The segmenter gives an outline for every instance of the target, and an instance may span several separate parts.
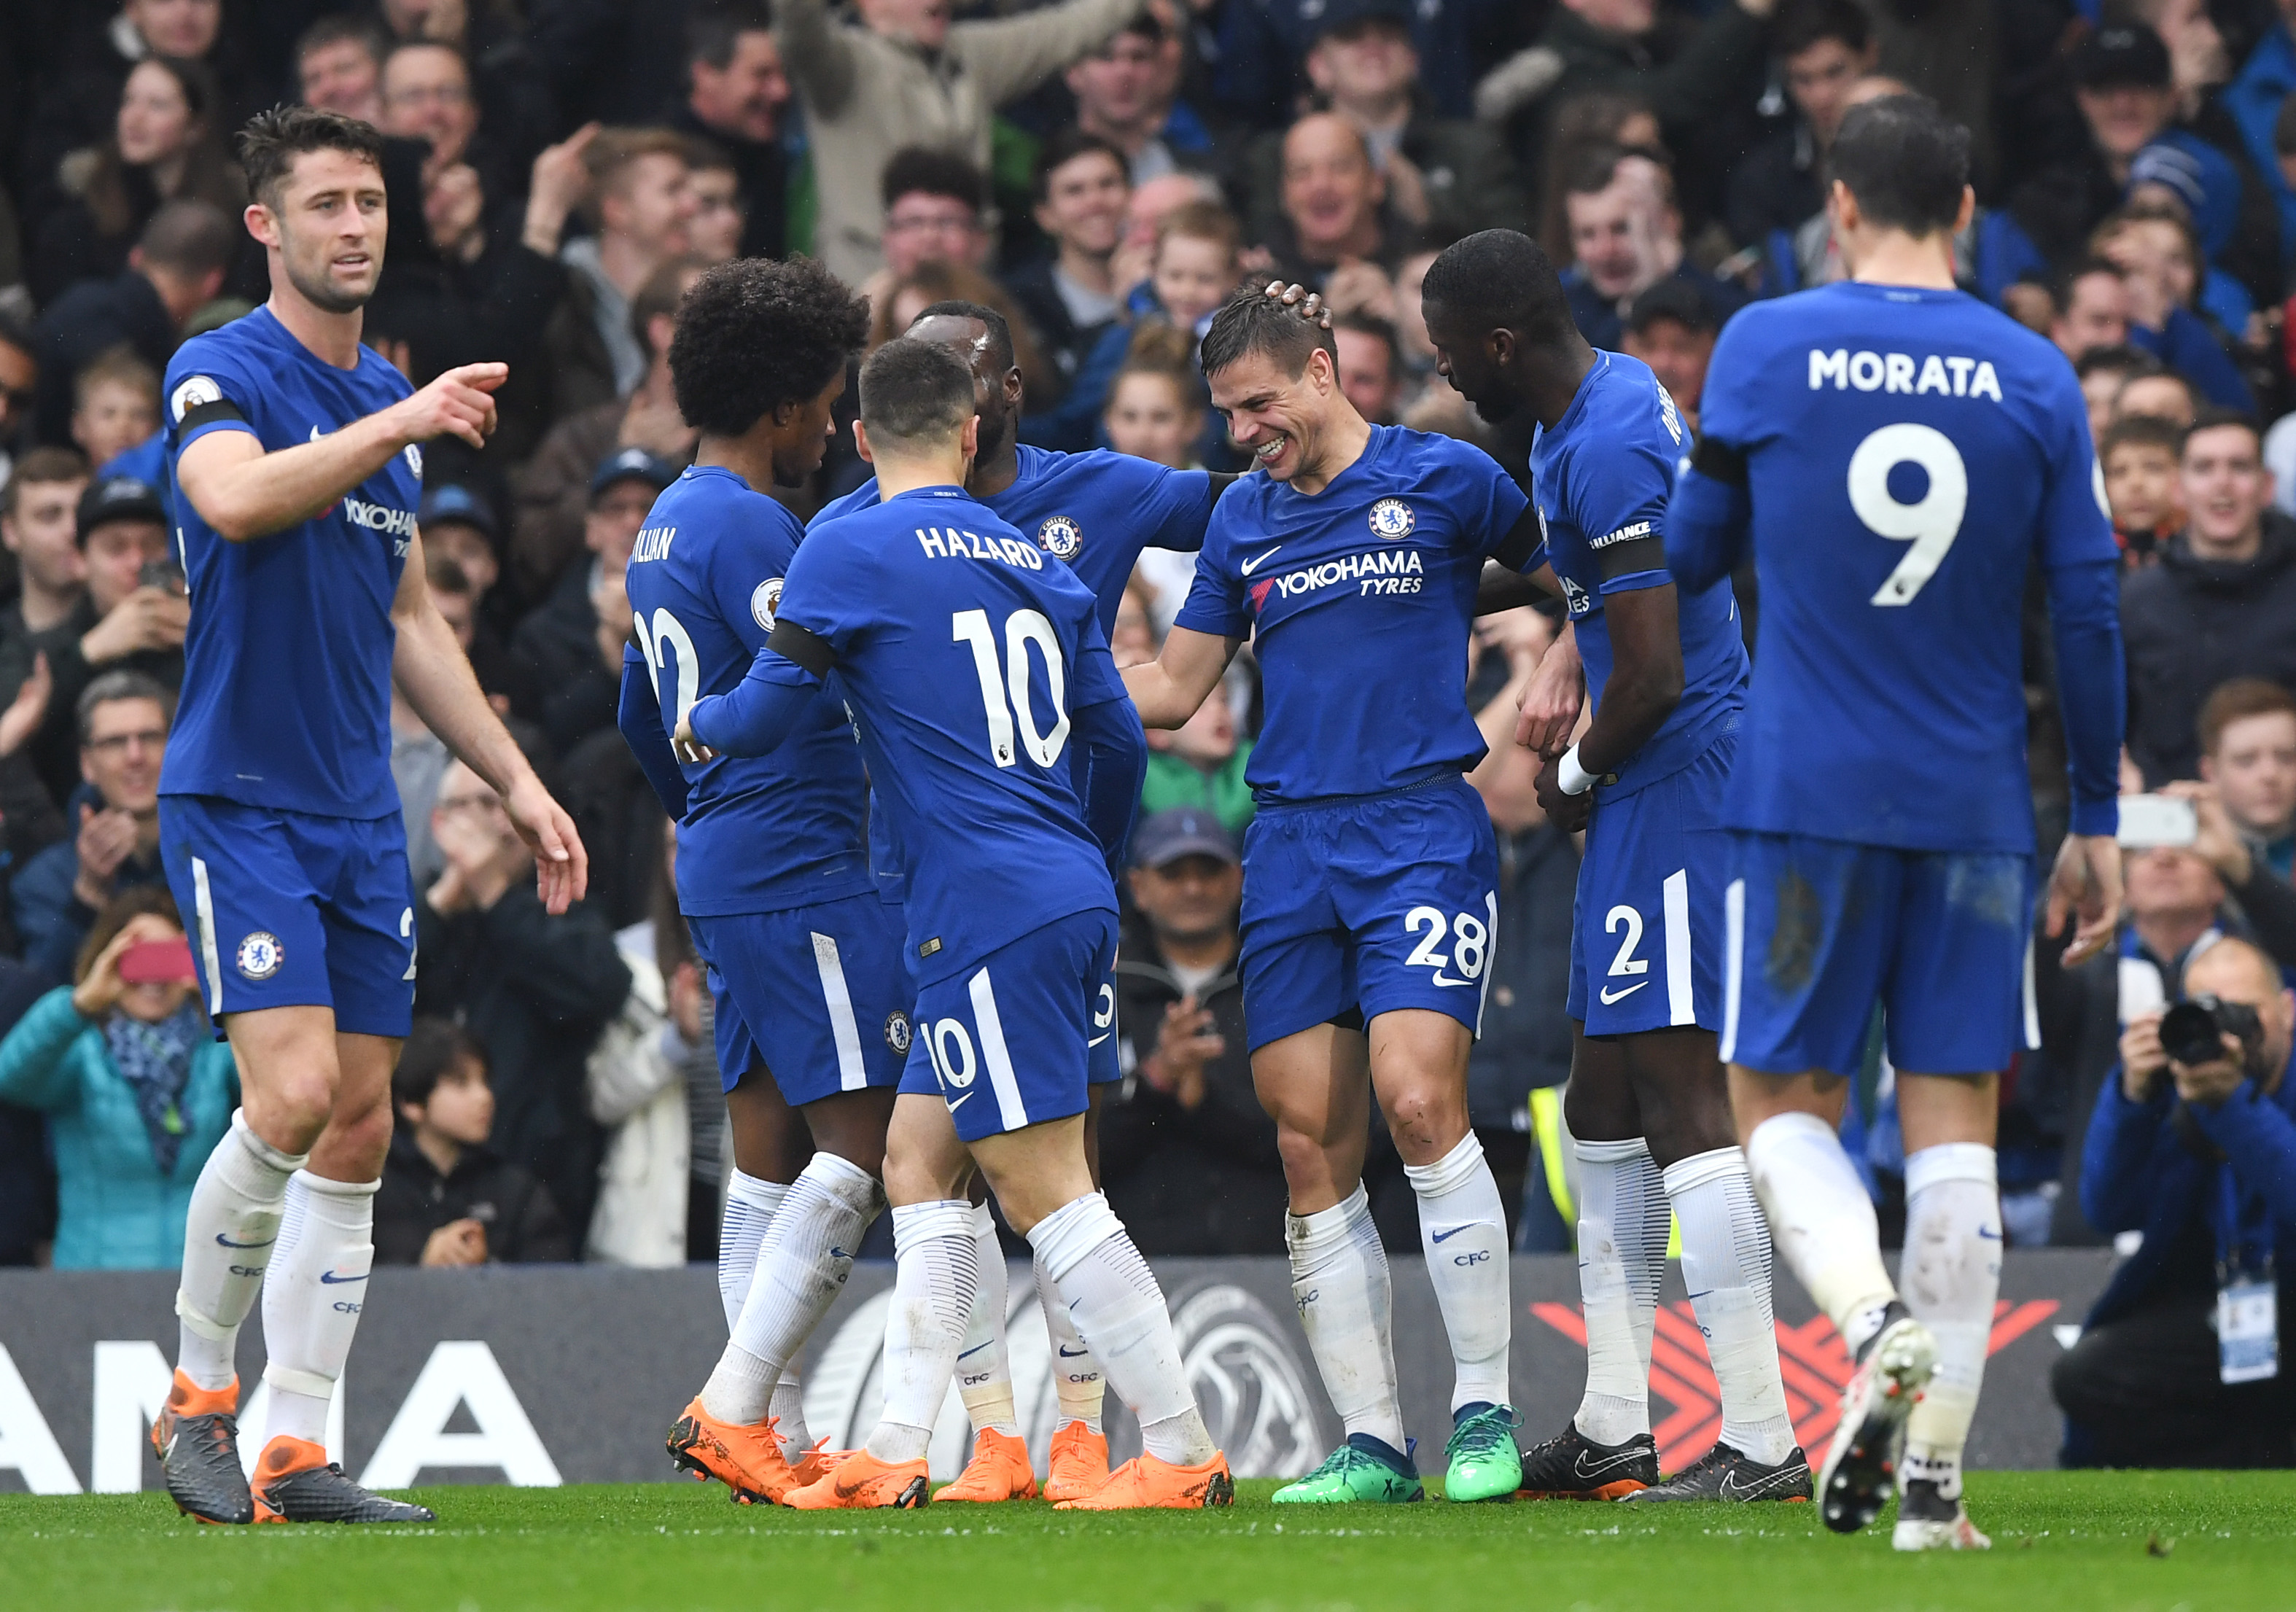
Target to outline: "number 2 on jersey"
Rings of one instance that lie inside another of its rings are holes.
[[[1004,620],[1003,665],[986,610],[976,609],[952,613],[952,642],[970,645],[984,704],[991,758],[1000,769],[1015,765],[1015,729],[1029,756],[1038,766],[1049,768],[1061,754],[1071,725],[1066,708],[1065,673],[1058,638],[1046,617],[1031,608],[1014,611]],[[1030,663],[1027,647],[1033,642],[1045,660],[1049,703],[1058,717],[1049,733],[1039,732],[1029,691]]]
[[[699,697],[699,667],[697,651],[687,630],[666,608],[654,610],[651,622],[642,611],[636,614],[635,622],[641,649],[659,696],[665,659],[674,652],[676,663],[676,686],[675,708],[666,711],[668,724],[672,730],[690,711]]]
[[[1866,438],[1852,454],[1848,469],[1848,496],[1858,519],[1880,537],[1914,544],[1869,601],[1875,606],[1903,606],[1912,601],[1937,570],[1959,534],[1968,504],[1968,479],[1965,461],[1951,439],[1931,426],[1906,421],[1879,429]],[[1912,503],[1899,500],[1888,485],[1891,471],[1907,462],[1918,466],[1929,478],[1925,493]]]

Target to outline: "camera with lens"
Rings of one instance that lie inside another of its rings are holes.
[[[2226,1001],[2212,994],[2201,994],[2168,1008],[2160,1020],[2159,1033],[2162,1049],[2172,1060],[2189,1068],[2222,1060],[2226,1057],[2220,1037],[2230,1034],[2241,1043],[2244,1052],[2252,1052],[2260,1043],[2262,1028],[2259,1010],[2247,1004]]]

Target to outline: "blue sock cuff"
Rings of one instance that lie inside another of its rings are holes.
[[[1416,1477],[1415,1463],[1409,1452],[1398,1451],[1385,1442],[1367,1434],[1353,1433],[1349,1436],[1347,1442],[1349,1446],[1370,1456],[1405,1476]]]

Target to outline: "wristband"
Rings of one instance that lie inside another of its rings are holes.
[[[1557,783],[1563,794],[1574,796],[1585,793],[1596,782],[1595,775],[1587,773],[1580,763],[1578,745],[1574,744],[1559,761]]]

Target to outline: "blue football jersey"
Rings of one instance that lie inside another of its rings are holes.
[[[1546,556],[1562,585],[1593,707],[1598,710],[1613,661],[1603,600],[1608,595],[1652,587],[1673,580],[1662,567],[1604,577],[1601,551],[1644,537],[1660,537],[1687,437],[1673,401],[1647,366],[1629,356],[1600,350],[1562,421],[1535,436],[1529,463]],[[1743,703],[1749,666],[1727,577],[1701,590],[1680,589],[1677,604],[1685,682],[1681,699],[1656,732],[1618,768],[1605,795],[1627,794],[1678,771],[1703,753],[1717,735],[1735,726]]]
[[[1143,550],[1152,547],[1190,552],[1201,548],[1211,508],[1210,476],[1203,471],[1177,471],[1132,456],[1103,450],[1069,454],[1019,445],[1017,477],[1009,488],[980,502],[1070,567],[1096,597],[1103,635],[1111,634],[1121,598]],[[874,479],[819,511],[808,526],[815,527],[876,503],[879,495]]]
[[[1067,748],[1073,711],[1127,698],[1099,626],[1094,595],[1036,544],[955,487],[913,490],[812,528],[789,568],[778,619],[822,638],[837,656],[826,683],[853,712],[875,795],[906,865],[909,957],[920,985],[964,968],[1006,943],[1075,912],[1116,908],[1111,879],[1072,785]]]
[[[1917,850],[2030,852],[2034,843],[2020,621],[2028,572],[2110,562],[2115,552],[2083,398],[2072,370],[2054,347],[1981,301],[1958,292],[1845,282],[1749,307],[1730,322],[1714,351],[1702,409],[1701,470],[1715,450],[1742,462],[1761,606],[1760,641],[1726,810],[1730,826]]]
[[[808,724],[767,757],[682,765],[689,785],[689,808],[678,829],[677,882],[681,911],[693,917],[771,912],[849,896],[872,888],[864,848],[865,780],[850,720],[839,700],[824,692]],[[660,495],[636,538],[626,579],[637,631],[668,732],[700,696],[726,692],[740,683],[772,630],[782,588],[804,534],[793,513],[729,470],[695,465]]]
[[[340,370],[312,353],[263,307],[182,345],[168,364],[163,387],[169,488],[191,606],[182,696],[161,771],[162,793],[220,797],[250,806],[327,816],[372,819],[400,809],[390,768],[390,700],[395,634],[390,610],[415,531],[422,476],[422,451],[412,445],[318,515],[266,536],[234,544],[214,531],[174,484],[176,462],[185,446],[215,430],[248,431],[269,452],[304,445],[401,401],[413,389],[391,364],[363,346],[356,369]]]
[[[1398,428],[1374,427],[1363,455],[1312,497],[1256,471],[1228,488],[1217,506],[1177,626],[1216,635],[1253,639],[1263,677],[1265,714],[1261,736],[1247,765],[1247,780],[1261,798],[1289,801],[1383,792],[1479,763],[1487,750],[1465,699],[1469,632],[1481,567],[1520,523],[1529,503],[1508,474],[1472,445]]]

